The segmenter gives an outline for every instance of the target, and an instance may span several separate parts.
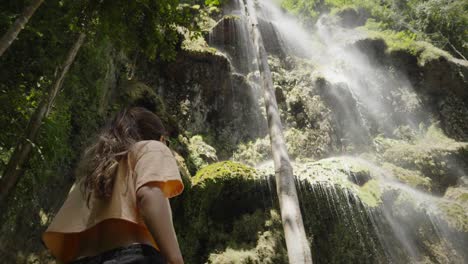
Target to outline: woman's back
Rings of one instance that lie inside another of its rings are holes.
[[[82,234],[80,240],[86,243],[81,243],[77,252],[77,258],[88,256],[93,256],[119,247],[126,246],[138,243],[142,244],[153,245],[153,242],[148,238],[147,233],[143,228],[135,226],[124,221],[115,219],[111,219]]]
[[[108,198],[103,199],[95,197],[92,192],[90,198],[77,186],[72,189],[66,201],[42,238],[54,256],[65,262],[86,256],[93,256],[112,249],[137,243],[151,245],[158,248],[141,215],[138,205],[137,191],[142,187],[156,182],[166,198],[177,195],[184,189],[175,160],[167,146],[158,141],[150,140],[136,142],[131,148],[126,158],[120,159],[112,188],[112,195]]]

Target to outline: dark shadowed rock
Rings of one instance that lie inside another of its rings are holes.
[[[370,14],[365,9],[361,8],[347,8],[337,12],[336,16],[340,17],[339,24],[342,26],[348,28],[352,28],[364,25],[369,17],[370,17]]]

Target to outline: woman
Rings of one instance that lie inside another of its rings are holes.
[[[109,125],[105,128],[97,140],[85,153],[78,170],[78,181],[72,188],[65,202],[44,234],[42,240],[56,258],[65,263],[81,264],[96,263],[178,263],[183,262],[173,225],[171,211],[168,199],[181,193],[183,186],[176,162],[169,148],[164,144],[166,131],[160,119],[153,113],[143,108],[134,107],[119,112]]]

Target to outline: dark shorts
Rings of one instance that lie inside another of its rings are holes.
[[[120,247],[109,251],[107,251],[95,256],[80,258],[70,263],[71,264],[165,264],[166,262],[163,256],[154,248],[148,245],[142,244],[134,244],[129,246],[124,247]]]

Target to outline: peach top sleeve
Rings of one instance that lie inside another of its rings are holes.
[[[167,198],[181,194],[184,188],[175,159],[168,147],[159,141],[138,141],[130,150],[126,159],[120,161],[113,188],[112,196],[108,199],[97,199],[92,194],[88,206],[86,197],[76,183],[72,188],[65,202],[41,238],[54,257],[63,262],[73,260],[76,256],[80,243],[85,243],[80,235],[88,230],[93,229],[105,224],[107,220],[116,219],[125,221],[137,230],[143,230],[143,234],[157,247],[141,217],[137,205],[136,192],[141,187],[149,183],[157,183]]]

